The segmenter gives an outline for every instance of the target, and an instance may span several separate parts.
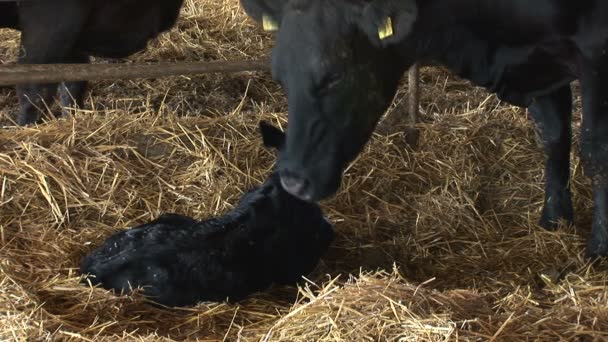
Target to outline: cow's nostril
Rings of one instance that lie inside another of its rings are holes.
[[[310,191],[310,183],[307,179],[285,169],[280,175],[282,187],[289,193],[294,196],[304,200],[310,200],[311,196]]]

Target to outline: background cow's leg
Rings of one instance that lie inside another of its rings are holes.
[[[419,80],[419,64],[413,64],[407,72],[408,78],[407,101],[401,101],[397,104],[395,109],[387,114],[378,126],[378,131],[387,134],[391,134],[398,130],[403,130],[405,133],[405,141],[409,146],[416,147],[419,136],[419,132],[416,126],[418,121],[420,97]]]
[[[42,113],[46,112],[47,106],[51,104],[51,100],[56,92],[57,84],[30,84],[28,85],[22,85],[16,87],[17,94],[20,106],[20,112],[17,120],[19,125],[25,125],[37,122],[41,114]]]
[[[61,112],[61,116],[66,117],[70,114],[70,108],[84,108],[84,98],[87,88],[87,81],[72,81],[70,82],[64,82],[59,85],[59,93],[60,103],[62,108]],[[74,53],[66,62],[71,63],[89,63],[89,58],[87,55],[78,53]]]
[[[69,56],[86,16],[83,5],[75,0],[59,0],[52,2],[24,2],[20,4],[20,25],[22,29],[21,40],[22,49],[19,63],[27,64],[48,63],[57,63],[64,62]],[[47,112],[47,106],[51,106],[53,98],[57,91],[58,84],[30,84],[16,87],[21,109],[18,119],[18,124],[23,125],[37,122],[42,112]]]
[[[563,219],[571,224],[573,220],[573,213],[570,188],[569,189],[570,166],[571,132],[572,93],[569,85],[559,89],[548,95],[537,98],[529,108],[540,133],[543,146],[546,157],[545,172],[545,196],[540,225],[546,229],[550,230],[557,229],[558,219]]]
[[[583,96],[583,117],[581,137],[581,157],[585,174],[591,178],[593,186],[594,209],[591,235],[587,247],[587,253],[589,257],[608,256],[608,57],[604,55],[593,62],[587,62],[583,68],[583,74],[581,81]]]
[[[408,74],[408,116],[406,134],[407,143],[412,146],[417,145],[419,134],[416,125],[418,120],[420,96],[419,81],[419,65],[417,63],[410,67]]]

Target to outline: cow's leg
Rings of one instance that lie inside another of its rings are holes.
[[[28,84],[26,85],[21,85],[16,87],[17,94],[20,106],[20,112],[17,120],[19,125],[25,125],[38,122],[40,115],[45,112],[53,97],[56,92],[57,84]]]
[[[71,81],[69,82],[63,82],[59,87],[59,96],[62,109],[61,116],[66,117],[70,114],[70,108],[84,108],[84,98],[87,88],[87,81]],[[75,53],[65,62],[70,63],[89,63],[89,58],[86,54]]]
[[[588,241],[587,252],[588,257],[608,256],[608,56],[602,54],[591,61],[584,63],[581,81],[583,97],[583,117],[581,137],[581,158],[585,174],[591,178],[593,189],[593,197],[594,205],[591,235]]]
[[[570,85],[559,89],[548,95],[537,98],[529,108],[531,114],[539,129],[546,158],[545,171],[545,196],[540,225],[544,228],[550,230],[556,229],[560,218],[571,224],[573,220],[573,214],[571,194],[569,187],[570,165],[572,96]]]
[[[86,16],[85,5],[77,0],[59,0],[52,2],[22,2],[19,7],[20,25],[22,30],[21,39],[21,45],[22,49],[19,63],[26,64],[43,64],[64,62],[70,55]],[[53,98],[57,91],[58,84],[28,84],[16,87],[21,109],[18,119],[20,126],[37,122],[41,113],[46,111],[47,105],[51,106]]]
[[[406,134],[407,143],[411,146],[417,145],[419,137],[419,133],[416,127],[416,124],[418,120],[420,96],[420,84],[419,78],[420,68],[419,64],[415,64],[408,70],[408,116]]]

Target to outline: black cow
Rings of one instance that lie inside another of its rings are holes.
[[[21,0],[9,2],[0,0],[0,27],[17,29],[21,31],[21,47],[19,63],[28,64],[69,63],[87,63],[90,56],[113,58],[122,58],[144,49],[150,39],[155,38],[158,34],[171,28],[177,20],[183,0]],[[22,125],[36,122],[51,102],[58,89],[58,84],[30,84],[16,87],[21,108],[17,122]],[[87,84],[83,81],[63,83],[59,88],[60,103],[65,107],[82,107]]]
[[[541,130],[547,157],[545,195],[541,226],[554,230],[557,219],[573,220],[569,175],[572,97],[570,83],[579,78],[583,94],[583,124],[581,136],[581,156],[585,172],[593,181],[595,205],[592,232],[587,248],[588,256],[607,256],[608,250],[608,0],[377,0],[241,0],[246,12],[255,19],[265,22],[265,27],[278,29],[272,62],[273,77],[283,86],[288,98],[289,122],[286,148],[282,156],[281,179],[285,190],[303,199],[315,201],[331,196],[340,185],[342,171],[360,152],[395,94],[401,74],[415,62],[433,62],[446,66],[455,73],[489,90],[508,103],[528,108]]]
[[[280,185],[279,176],[275,171],[264,184],[249,191],[241,198],[237,206],[222,217],[199,221],[178,214],[167,214],[153,221],[113,235],[100,247],[84,258],[81,264],[81,272],[95,276],[90,280],[95,284],[101,283],[105,288],[120,291],[129,291],[131,287],[144,287],[144,294],[157,303],[172,306],[190,305],[200,301],[237,301],[252,293],[267,288],[271,283],[294,284],[313,269],[333,239],[333,227],[324,217],[318,205],[301,200],[287,193]],[[283,133],[274,127],[263,123],[261,127],[264,142],[267,146],[280,147],[283,143]]]

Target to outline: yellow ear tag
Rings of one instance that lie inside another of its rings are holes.
[[[378,35],[380,39],[381,40],[382,40],[389,37],[393,35],[393,28],[392,21],[391,17],[387,17],[383,24],[378,28]]]
[[[267,15],[263,15],[262,19],[262,23],[264,31],[277,31],[278,29],[278,25],[271,17]]]

